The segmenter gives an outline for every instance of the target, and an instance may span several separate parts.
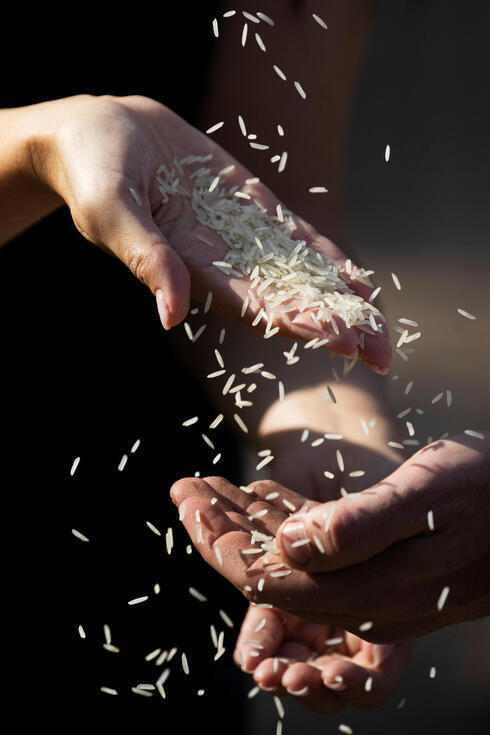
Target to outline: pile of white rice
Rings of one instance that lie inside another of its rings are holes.
[[[250,282],[242,313],[245,314],[249,305],[255,314],[265,305],[269,314],[279,305],[281,312],[310,310],[312,320],[319,328],[322,322],[330,322],[334,332],[339,333],[333,314],[343,320],[347,327],[355,326],[369,334],[377,332],[384,317],[374,305],[352,291],[348,283],[349,278],[368,285],[372,272],[357,268],[349,260],[342,266],[323,254],[308,247],[306,241],[293,238],[296,226],[292,213],[277,204],[276,215],[272,215],[246,191],[241,191],[237,185],[227,186],[226,175],[234,169],[233,164],[216,173],[203,164],[211,160],[212,154],[205,156],[188,156],[179,161],[174,160],[175,167],[170,170],[164,164],[158,168],[157,177],[164,203],[172,196],[187,197],[194,211],[197,221],[219,235],[229,249],[223,259],[212,261],[216,268],[229,277],[247,278]],[[213,247],[213,241],[197,235],[199,245]],[[256,183],[258,179],[246,180]]]

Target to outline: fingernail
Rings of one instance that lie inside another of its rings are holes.
[[[168,308],[164,300],[163,292],[160,288],[155,293],[158,312],[162,325],[165,330],[168,330],[168,321],[169,313]]]
[[[372,651],[373,665],[378,666],[386,660],[391,654],[395,648],[397,644],[375,644]]]
[[[310,691],[308,686],[307,686],[300,690],[292,690],[288,688],[286,689],[288,693],[294,696],[300,697],[302,696],[306,696],[309,692]]]
[[[342,691],[347,689],[347,685],[341,675],[337,675],[332,678],[325,680],[324,681],[325,686],[336,691]]]
[[[281,534],[281,542],[285,552],[290,560],[295,564],[304,565],[311,559],[311,551],[309,547],[309,543],[299,543],[306,540],[304,524],[300,521],[296,520],[292,520],[284,525]]]

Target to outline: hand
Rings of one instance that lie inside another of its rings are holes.
[[[199,223],[188,201],[179,196],[171,196],[167,204],[163,202],[155,172],[161,164],[175,169],[174,160],[192,154],[213,154],[212,169],[218,171],[231,164],[235,165],[234,171],[226,175],[227,185],[237,184],[274,214],[279,202],[263,184],[243,184],[252,175],[208,136],[201,133],[164,106],[153,100],[141,96],[119,97],[84,95],[25,108],[34,119],[36,133],[30,144],[31,158],[36,176],[68,204],[75,224],[84,237],[120,258],[155,294],[162,323],[166,329],[180,323],[188,313],[190,293],[203,302],[209,290],[213,292],[212,309],[243,324],[251,324],[263,301],[255,309],[249,308],[243,320],[239,317],[250,283],[249,279],[228,277],[211,264],[226,254],[228,247],[217,233]],[[359,347],[359,329],[347,327],[337,318],[340,334],[336,336],[329,322],[319,327],[311,317],[311,310],[287,312],[284,307],[274,309],[274,322],[283,336],[309,339],[318,336],[329,338],[328,349],[351,356],[358,353],[375,371],[386,372],[392,355],[385,329],[372,336],[365,334],[364,349]],[[345,256],[335,245],[298,217],[296,236],[339,263],[345,263]],[[367,300],[372,291],[366,285],[345,275],[353,290]],[[197,238],[200,233],[215,244],[212,249]],[[263,324],[255,328],[263,334]],[[187,184],[185,174],[181,183]]]
[[[259,686],[280,696],[290,694],[299,698],[302,704],[316,712],[335,712],[348,703],[361,708],[377,707],[388,697],[397,684],[411,651],[411,642],[403,642],[388,646],[372,644],[333,625],[313,623],[276,608],[262,608],[251,605],[244,620],[234,654],[234,661],[246,671],[252,672]],[[179,513],[197,548],[206,560],[247,594],[247,587],[261,576],[266,577],[265,567],[275,564],[283,569],[278,556],[269,552],[247,557],[255,560],[247,567],[244,561],[246,556],[235,558],[240,548],[251,548],[249,530],[258,529],[273,536],[287,515],[282,499],[299,506],[305,501],[299,495],[270,481],[253,484],[253,499],[250,505],[250,495],[232,485],[222,478],[208,478],[204,481],[193,479],[176,482],[171,491],[173,499],[179,506]],[[251,523],[247,515],[262,511],[267,505],[269,513]],[[279,492],[281,496],[264,502],[266,495]],[[202,542],[198,541],[197,517],[201,526]],[[218,503],[211,504],[212,498],[219,498]],[[371,681],[366,690],[366,682],[370,677]],[[334,643],[326,644],[332,638]]]
[[[264,690],[279,696],[291,695],[310,710],[321,713],[332,713],[340,710],[347,704],[364,709],[375,708],[382,704],[396,687],[410,654],[412,645],[409,641],[386,645],[371,644],[352,634],[331,626],[308,622],[298,617],[275,608],[261,608],[250,606],[243,623],[234,653],[234,661],[244,670],[252,673],[257,684]]]
[[[308,501],[274,483],[254,483],[252,496],[221,479],[178,481],[171,490],[174,501],[190,511],[198,507],[206,527],[202,543],[195,544],[203,558],[245,593],[253,602],[266,602],[311,621],[332,624],[376,642],[390,642],[422,635],[447,625],[483,616],[490,612],[490,593],[488,581],[489,545],[488,536],[490,456],[488,435],[484,441],[463,435],[425,447],[377,485],[358,494],[325,504]],[[277,538],[277,549],[251,555],[242,552],[252,548],[250,534],[255,526],[264,533]],[[292,520],[297,540],[309,541],[293,548],[285,533]],[[196,523],[187,511],[183,522],[195,543]],[[297,511],[285,525],[283,498],[289,500]],[[273,577],[266,567],[282,562],[285,576]],[[217,562],[213,544],[222,547],[223,565]],[[429,528],[428,511],[434,518],[434,532]],[[260,510],[268,510],[262,517],[248,519]],[[263,590],[258,589],[257,582],[262,576],[265,580]],[[272,500],[264,500],[272,492],[280,493]],[[447,587],[450,591],[446,601],[441,595]],[[209,502],[214,495],[219,500],[213,506]]]

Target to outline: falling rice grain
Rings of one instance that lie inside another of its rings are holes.
[[[466,435],[483,440],[485,436],[481,433],[471,429],[466,429],[464,432]]]
[[[475,320],[477,318],[474,315],[460,308],[457,309],[457,310],[459,314],[466,318],[471,320]]]
[[[442,590],[438,599],[437,604],[437,608],[440,612],[442,610],[446,602],[447,598],[449,594],[450,588],[449,586],[445,586]]]
[[[336,457],[338,466],[340,471],[343,472],[345,467],[344,463],[343,456],[340,450],[336,450]]]
[[[78,466],[80,461],[80,457],[77,457],[73,462],[70,471],[70,476],[73,476]]]
[[[207,134],[211,134],[215,132],[221,128],[224,124],[224,121],[220,121],[222,122],[217,123],[206,130],[206,132]]]
[[[71,532],[75,537],[84,542],[89,542],[89,538],[80,532],[76,529],[71,529]]]
[[[127,604],[131,606],[147,601],[149,599],[148,596],[143,596],[141,597],[135,598],[129,601],[128,602]]]
[[[401,290],[401,288],[402,288],[398,277],[395,273],[391,273],[392,279],[397,290]]]
[[[242,48],[243,47],[247,44],[246,43],[248,31],[248,25],[246,22],[243,27],[241,41]]]
[[[151,531],[155,534],[159,536],[161,536],[161,533],[158,528],[148,521],[146,521],[146,524]]]
[[[306,99],[306,93],[302,86],[299,82],[295,81],[294,80],[294,85],[299,94],[302,98],[302,99]]]
[[[265,14],[261,12],[257,12],[256,15],[262,20],[272,26],[276,25],[275,24],[273,20],[268,16]]]
[[[118,695],[118,691],[115,689],[103,686],[101,688],[100,686],[100,691],[107,694],[112,695]]]
[[[273,65],[273,68],[277,74],[281,79],[285,81],[287,79],[285,75],[279,67],[275,65]]]
[[[264,52],[266,51],[266,48],[264,43],[261,37],[258,33],[255,33],[255,38],[258,45],[260,49]]]
[[[219,614],[222,619],[228,627],[233,628],[234,624],[230,617],[228,615],[224,610],[220,609]]]
[[[327,29],[327,25],[324,20],[317,15],[313,13],[312,16],[314,19],[322,28]]]
[[[201,602],[207,602],[207,597],[200,592],[196,589],[192,587],[189,587],[188,590],[191,595],[196,599]]]

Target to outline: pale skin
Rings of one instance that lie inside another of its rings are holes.
[[[190,295],[204,302],[209,291],[213,291],[213,310],[237,321],[250,284],[249,278],[229,278],[211,264],[225,256],[227,247],[217,234],[199,223],[189,203],[180,197],[173,197],[164,205],[155,174],[161,163],[175,169],[174,161],[193,153],[213,155],[212,166],[217,173],[228,165],[236,166],[225,178],[229,186],[237,184],[273,214],[279,201],[264,184],[244,184],[253,174],[207,136],[190,125],[162,104],[145,97],[95,97],[84,95],[0,112],[0,210],[2,225],[0,240],[4,242],[35,221],[64,203],[68,205],[76,227],[85,238],[119,258],[155,294],[162,325],[167,329],[183,321],[188,312]],[[338,319],[339,335],[328,321],[318,327],[308,309],[301,311],[291,302],[274,309],[272,326],[279,326],[281,335],[310,340],[314,337],[328,338],[330,350],[351,357],[359,354],[374,371],[386,372],[392,356],[386,329],[381,326],[378,334],[365,336],[362,348],[359,328],[348,328]],[[295,238],[306,240],[311,247],[342,265],[346,258],[340,249],[298,216]],[[265,302],[259,297],[240,321],[248,328]],[[351,289],[367,300],[372,289],[345,274]],[[199,233],[216,245],[210,248],[197,238]],[[264,333],[262,323],[255,330]]]

